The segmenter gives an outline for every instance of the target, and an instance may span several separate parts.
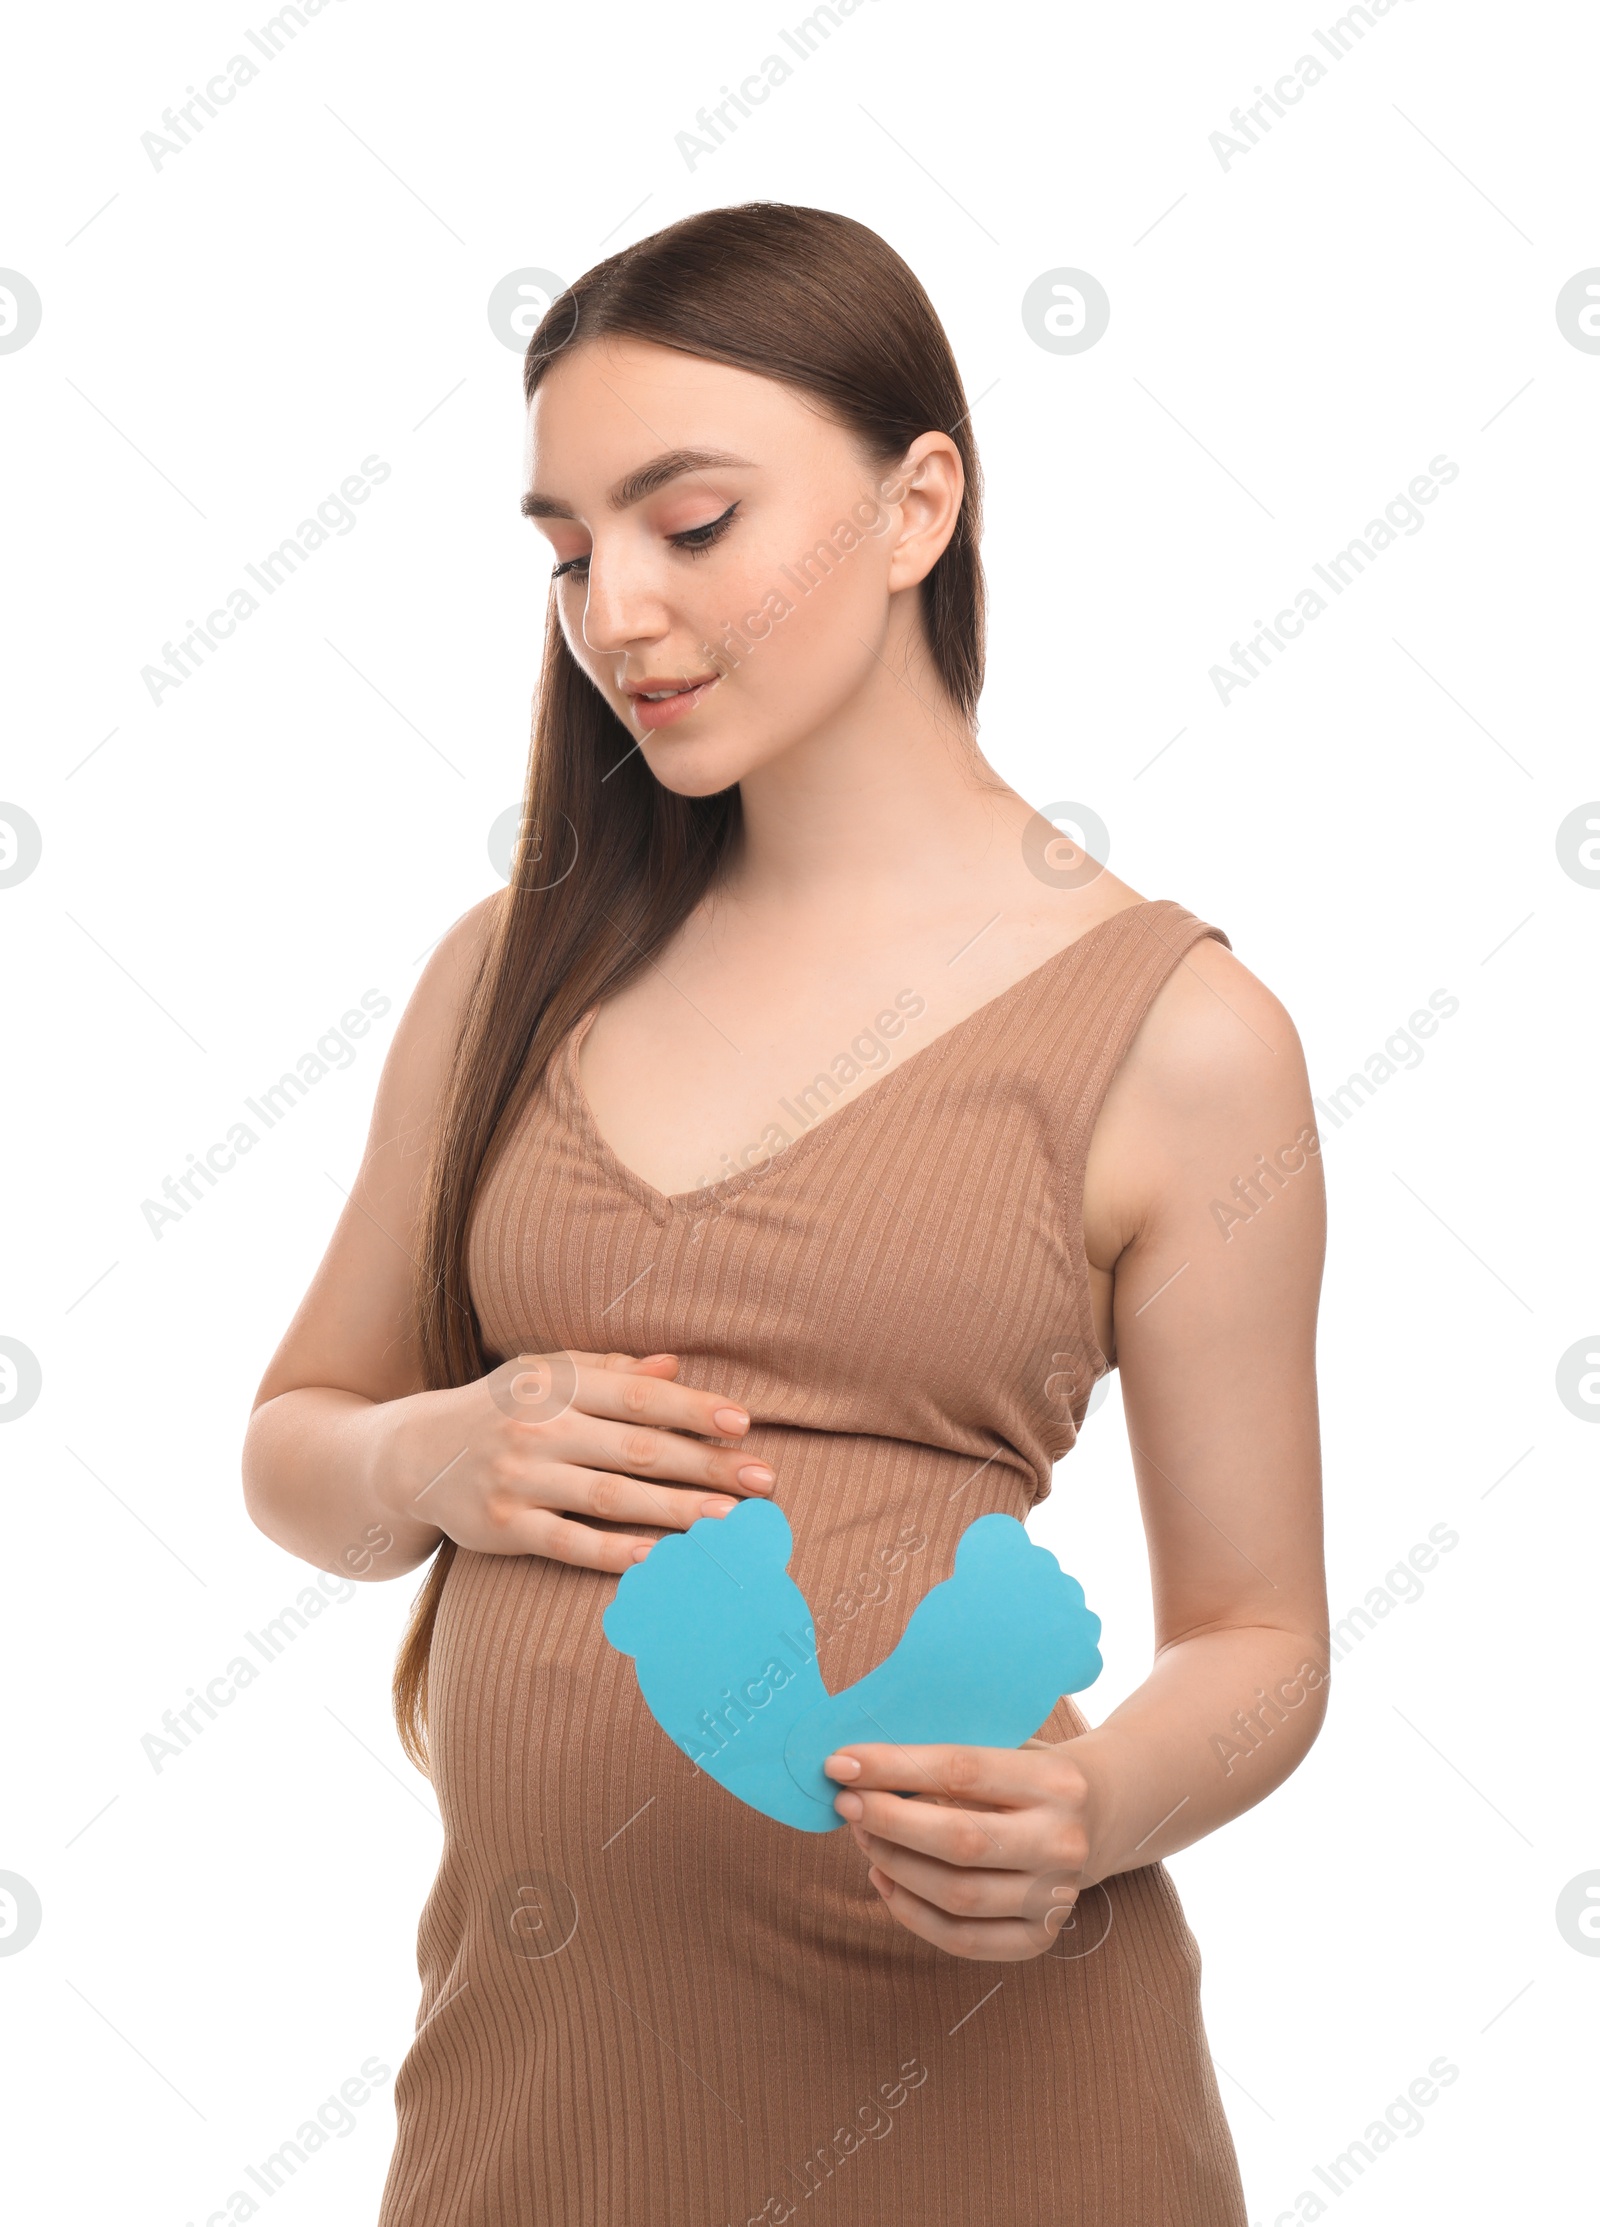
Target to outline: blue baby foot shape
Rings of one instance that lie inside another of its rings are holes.
[[[799,1785],[784,1764],[784,1741],[799,1717],[827,1698],[817,1662],[813,1621],[804,1594],[786,1573],[793,1537],[783,1512],[769,1501],[753,1498],[739,1502],[726,1516],[700,1518],[683,1533],[660,1537],[647,1557],[624,1572],[601,1624],[610,1644],[634,1659],[640,1692],[656,1722],[684,1752],[732,1795],[777,1821],[809,1831],[828,1832],[843,1823],[832,1807],[833,1786],[823,1778],[819,1795]]]
[[[854,1685],[813,1705],[788,1734],[784,1757],[799,1789],[830,1804],[842,1787],[821,1771],[825,1758],[844,1744],[890,1741],[909,1746],[936,1742],[1013,1748],[1037,1732],[1061,1696],[1083,1690],[1100,1674],[1100,1619],[1087,1610],[1082,1589],[1015,1519],[996,1513],[979,1518],[962,1533],[951,1578],[933,1587],[916,1607],[895,1650]],[[932,1788],[910,1772],[906,1791],[933,1792]]]

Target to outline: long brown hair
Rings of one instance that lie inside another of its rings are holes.
[[[470,1207],[498,1140],[509,1134],[551,1054],[586,1010],[617,991],[674,934],[731,857],[742,827],[738,786],[708,797],[681,797],[658,783],[616,716],[566,647],[552,591],[515,858],[464,1013],[425,1188],[414,1295],[428,1389],[462,1386],[493,1368],[467,1288],[466,1237]],[[751,203],[690,216],[598,263],[552,303],[526,349],[524,395],[578,342],[625,335],[778,379],[814,399],[880,464],[900,457],[921,432],[945,430],[960,451],[967,486],[954,534],[919,590],[923,626],[934,671],[960,714],[973,718],[984,671],[984,587],[979,556],[980,478],[961,379],[940,320],[912,271],[876,232],[838,213],[778,203]],[[413,1762],[428,1771],[428,1665],[432,1634],[456,1544],[444,1539],[418,1592],[396,1662],[392,1696],[401,1743]],[[539,1326],[534,1339],[552,1349],[564,1342],[557,1323]]]

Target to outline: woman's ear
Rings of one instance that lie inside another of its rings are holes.
[[[953,535],[960,512],[966,479],[959,451],[949,435],[932,430],[917,437],[898,464],[884,476],[885,498],[898,504],[900,519],[891,533],[888,584],[891,592],[918,584],[930,572]]]

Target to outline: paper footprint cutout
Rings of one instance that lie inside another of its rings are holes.
[[[820,1766],[841,1745],[878,1742],[1016,1747],[1038,1732],[1061,1696],[1083,1690],[1101,1673],[1100,1619],[1087,1610],[1082,1587],[1012,1518],[995,1512],[974,1521],[959,1539],[953,1576],[930,1589],[915,1609],[895,1650],[854,1685],[812,1707],[787,1734],[785,1760],[798,1785],[817,1800],[830,1802],[840,1789]],[[909,1792],[936,1791],[924,1775],[908,1764],[904,1787]]]
[[[634,1658],[641,1694],[663,1731],[718,1783],[767,1816],[805,1831],[828,1832],[844,1824],[832,1805],[839,1788],[820,1770],[824,1758],[842,1744],[875,1741],[1016,1746],[1037,1731],[1061,1695],[1082,1690],[1098,1676],[1100,1620],[1086,1609],[1082,1589],[1016,1520],[996,1513],[976,1520],[959,1541],[954,1572],[918,1603],[896,1648],[876,1668],[836,1697],[828,1695],[816,1663],[814,1627],[803,1593],[786,1572],[793,1536],[781,1509],[752,1498],[658,1541],[647,1558],[624,1573],[601,1623],[609,1642]]]
[[[802,1790],[784,1763],[785,1740],[799,1718],[828,1697],[816,1661],[814,1627],[807,1602],[785,1569],[794,1543],[787,1519],[773,1503],[752,1497],[721,1517],[702,1517],[684,1532],[659,1538],[646,1558],[623,1573],[601,1625],[612,1646],[634,1658],[640,1692],[658,1724],[688,1756],[729,1791],[770,1818],[807,1830],[828,1831],[842,1822],[832,1809],[832,1783],[820,1799]]]

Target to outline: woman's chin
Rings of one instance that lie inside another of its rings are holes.
[[[671,731],[640,737],[640,751],[654,777],[666,788],[684,797],[709,797],[736,786],[761,760],[763,753],[746,745],[736,747],[708,736],[696,737],[686,729],[680,732]]]
[[[702,798],[716,795],[734,787],[749,769],[743,761],[714,767],[701,763],[690,766],[669,752],[655,753],[645,752],[652,773],[661,786],[685,798]]]

